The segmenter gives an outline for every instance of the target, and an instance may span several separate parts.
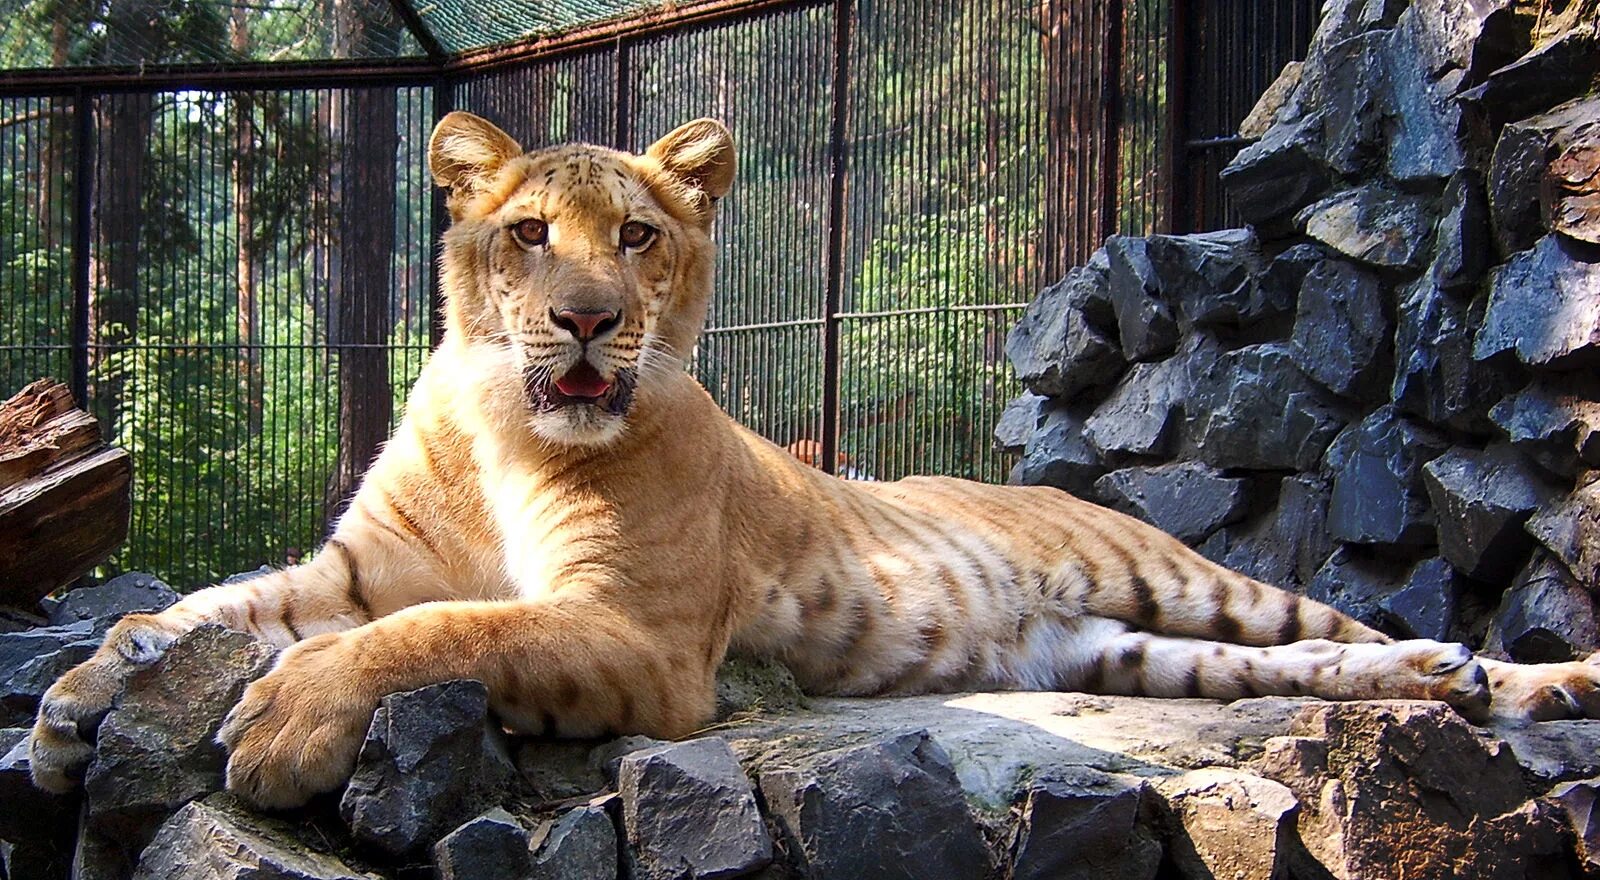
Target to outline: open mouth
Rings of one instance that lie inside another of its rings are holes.
[[[537,410],[548,412],[575,406],[594,406],[614,415],[623,415],[632,403],[636,379],[635,371],[627,369],[620,370],[612,380],[606,380],[587,360],[579,362],[559,378],[543,378],[530,374],[525,379],[525,391],[530,402]]]

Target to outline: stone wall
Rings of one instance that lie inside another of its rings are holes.
[[[1306,61],[1289,65],[1245,122],[1241,134],[1258,139],[1223,171],[1222,183],[1249,226],[1195,235],[1110,238],[1089,262],[1037,297],[1009,338],[1008,353],[1028,392],[1009,406],[995,434],[1001,447],[1021,454],[1012,482],[1053,485],[1140,517],[1172,533],[1215,561],[1324,601],[1397,635],[1458,640],[1527,661],[1565,659],[1600,648],[1594,592],[1600,580],[1600,229],[1600,47],[1595,0],[1562,4],[1443,0],[1330,0]]]

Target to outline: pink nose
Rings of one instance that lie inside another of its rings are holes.
[[[591,311],[581,311],[570,309],[562,309],[552,314],[553,322],[569,332],[579,340],[587,341],[617,325],[617,313],[609,310]]]

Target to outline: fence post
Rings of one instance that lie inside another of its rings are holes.
[[[617,150],[632,151],[629,142],[632,136],[631,57],[629,43],[622,37],[617,37],[614,46],[614,116],[613,145]]]
[[[823,374],[821,426],[821,468],[828,473],[837,473],[839,437],[840,393],[840,332],[839,321],[844,283],[845,192],[847,156],[846,148],[851,27],[854,8],[852,0],[834,0],[835,27],[834,31],[831,124],[829,151],[829,228],[823,332]]]
[[[73,286],[71,325],[71,390],[79,407],[88,409],[88,377],[89,373],[91,219],[94,168],[92,96],[80,87],[74,90],[73,101],[75,130],[74,139],[74,193],[72,254]],[[102,431],[110,431],[111,425],[102,425]]]
[[[1168,23],[1166,65],[1166,138],[1163,173],[1165,190],[1162,208],[1164,216],[1158,230],[1176,234],[1192,232],[1194,225],[1189,215],[1188,152],[1187,64],[1189,20],[1187,0],[1168,0]]]

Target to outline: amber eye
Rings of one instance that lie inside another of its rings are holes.
[[[546,244],[548,237],[548,226],[545,221],[530,218],[519,221],[511,227],[512,234],[522,243],[529,246],[540,246]]]
[[[642,248],[652,240],[656,233],[655,229],[639,221],[628,221],[620,226],[619,239],[623,247],[633,249]]]

